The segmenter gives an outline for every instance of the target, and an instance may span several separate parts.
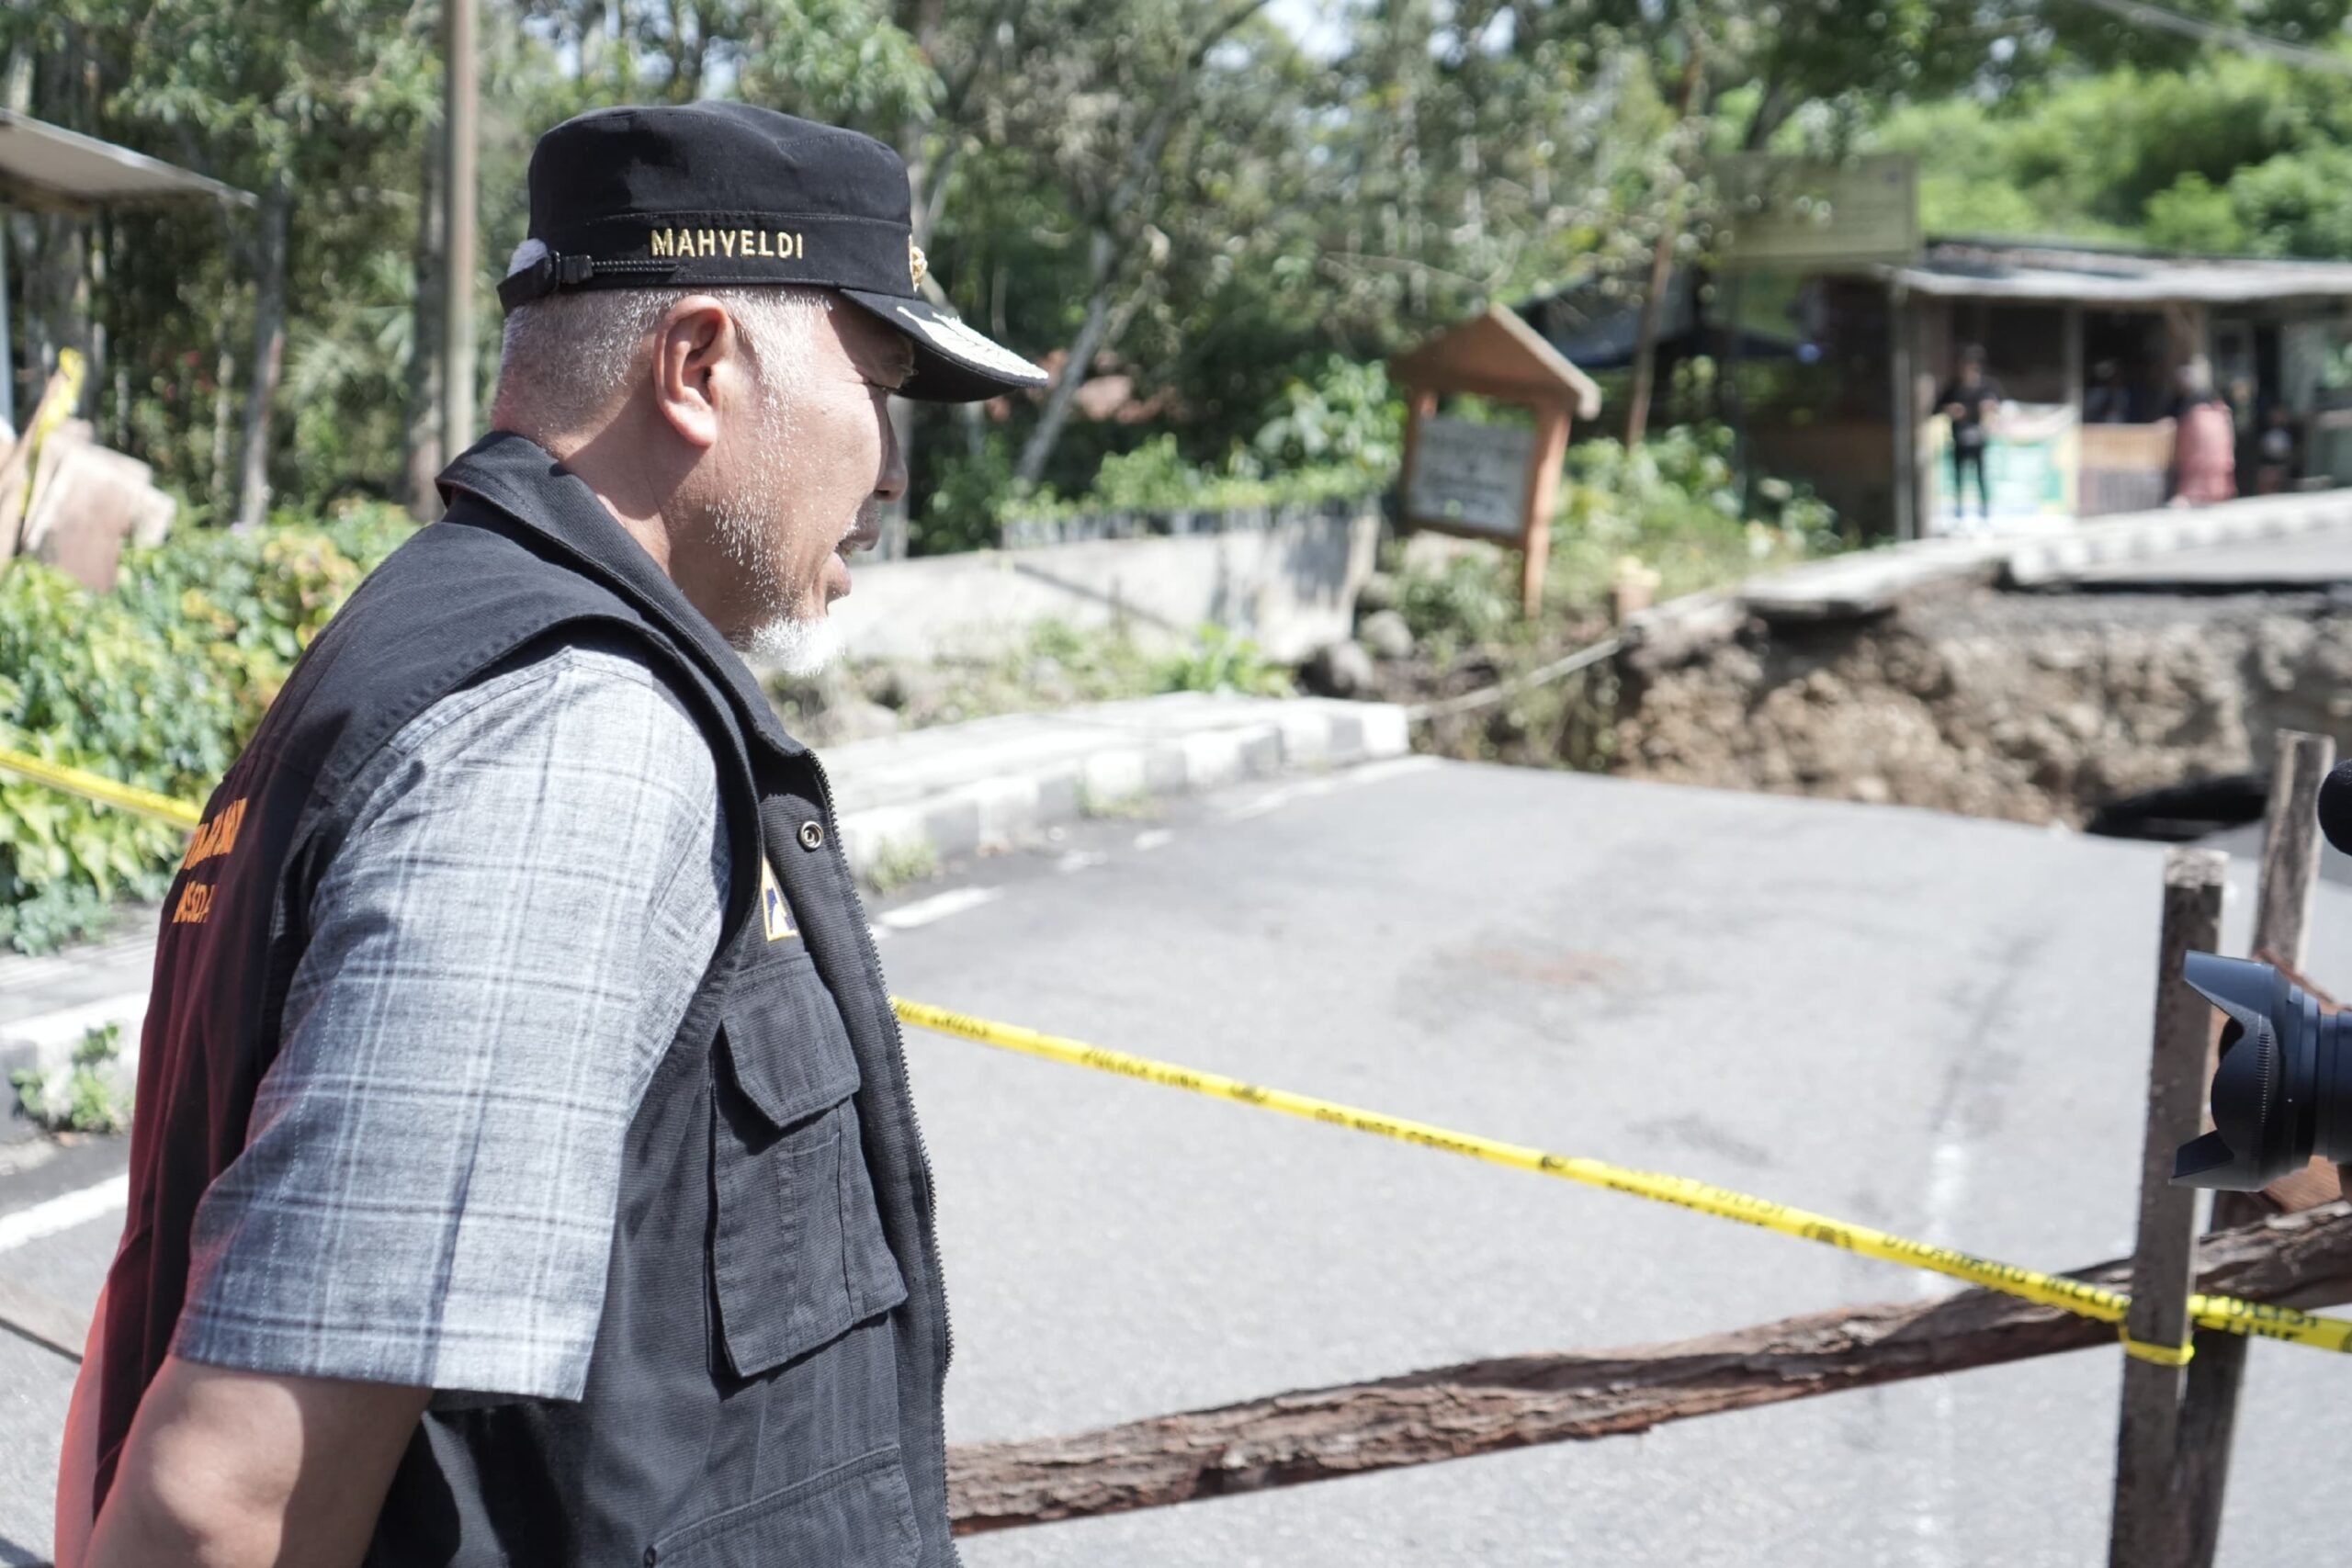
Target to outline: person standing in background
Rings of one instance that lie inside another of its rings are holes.
[[[1951,426],[1955,520],[1965,515],[1966,483],[1973,471],[1982,515],[1989,523],[1990,502],[1984,458],[1990,422],[2004,397],[1998,383],[1984,371],[1985,354],[1981,346],[1973,343],[1962,347],[1957,376],[1940,393],[1937,401]]]
[[[2204,504],[2235,498],[2236,426],[2229,404],[2215,389],[2210,363],[2201,355],[2192,358],[2180,372],[2180,396],[2174,413],[2176,468],[2175,505]]]

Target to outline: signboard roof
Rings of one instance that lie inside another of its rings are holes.
[[[1491,304],[1479,317],[1437,334],[1390,362],[1392,375],[1408,385],[1430,390],[1468,392],[1545,407],[1566,407],[1586,421],[1598,416],[1602,401],[1599,387],[1555,349],[1532,325],[1509,308]]]

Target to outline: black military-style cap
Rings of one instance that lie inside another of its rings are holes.
[[[911,238],[910,183],[900,156],[873,138],[747,104],[702,103],[597,110],[565,120],[538,138],[529,164],[529,237],[498,291],[507,310],[560,289],[797,284],[834,289],[907,336],[915,349],[915,367],[902,396],[937,401],[970,401],[1046,384],[1046,373],[930,304],[918,290],[927,264]]]

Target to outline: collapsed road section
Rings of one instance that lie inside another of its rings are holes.
[[[2265,767],[2276,729],[2352,735],[2352,502],[2328,493],[2116,520],[2064,542],[1934,542],[1846,558],[1757,583],[1724,599],[1666,606],[1639,624],[1641,637],[1621,661],[1615,772],[1663,781],[1932,807],[1987,818],[2083,827],[2117,803],[2180,785],[2251,774]]]

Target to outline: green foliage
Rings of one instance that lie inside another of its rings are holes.
[[[9,1075],[22,1114],[52,1131],[112,1134],[127,1131],[131,1122],[132,1094],[120,1071],[121,1027],[118,1022],[89,1030],[73,1052],[69,1065],[58,1073],[22,1068]]]
[[[2352,257],[2352,116],[2326,77],[2278,62],[2218,51],[2208,56],[2174,56],[2161,67],[2126,65],[2102,73],[2059,74],[2006,100],[1964,96],[1904,107],[1886,116],[1869,136],[1872,146],[1918,152],[1923,159],[1922,215],[1929,232],[2076,237],[2195,253],[2323,257]]]
[[[1628,558],[1658,575],[1657,597],[1679,596],[1845,547],[1833,511],[1801,487],[1768,478],[1756,483],[1753,495],[1744,501],[1731,462],[1732,434],[1721,426],[1692,425],[1662,432],[1636,449],[1605,438],[1578,443],[1570,448],[1560,505],[1552,529],[1547,598],[1583,609],[1600,605]]]
[[[285,524],[247,533],[186,532],[158,548],[126,551],[119,592],[95,596],[53,569],[20,559],[0,578],[0,746],[176,797],[202,800],[235,757],[305,644],[410,525],[383,508],[361,508],[321,527]],[[0,774],[0,937],[22,951],[40,951],[98,929],[114,897],[159,897],[186,846],[187,830]]]
[[[2223,254],[2243,252],[2248,240],[2229,190],[2214,186],[2203,174],[2190,172],[2148,199],[2143,232],[2150,243],[2164,249],[2193,254]]]
[[[1420,646],[1441,663],[1448,662],[1465,647],[1504,637],[1519,615],[1519,594],[1500,557],[1484,552],[1452,554],[1435,568],[1403,568],[1396,572],[1396,607]]]
[[[1294,377],[1283,385],[1275,411],[1253,436],[1252,447],[1268,461],[1295,469],[1329,465],[1352,465],[1373,482],[1383,483],[1397,470],[1406,409],[1392,389],[1383,364],[1358,363],[1336,354],[1326,356],[1313,377]]]
[[[1210,623],[1199,627],[1194,647],[1167,658],[1159,667],[1158,677],[1162,692],[1236,693],[1246,695],[1287,696],[1294,691],[1288,669],[1268,659],[1253,640]]]
[[[1124,378],[1114,417],[1059,416],[1050,397],[1001,399],[978,417],[931,406],[911,414],[911,537],[924,553],[991,542],[1023,476],[1023,514],[1057,516],[1104,503],[1157,512],[1316,498],[1394,471],[1396,409],[1377,366],[1390,351],[1475,310],[1583,278],[1631,297],[1668,232],[1681,259],[1702,260],[1718,234],[1707,155],[1750,147],[1838,155],[1862,144],[1919,149],[1931,231],[2058,233],[2283,254],[2352,254],[2352,111],[2327,75],[2047,0],[1538,0],[1524,5],[1340,5],[1304,41],[1286,17],[1212,0],[531,0],[482,12],[481,255],[474,288],[483,394],[496,371],[494,280],[526,224],[525,170],[535,136],[565,115],[619,103],[733,96],[871,130],[907,157],[933,285],[967,321],[1035,357],[1078,356],[1074,378]],[[435,7],[379,0],[57,0],[0,9],[14,107],[203,171],[255,194],[259,204],[17,216],[11,268],[27,357],[104,337],[88,409],[102,439],[149,462],[196,519],[235,512],[248,393],[275,355],[260,306],[283,293],[283,373],[269,429],[253,432],[274,494],[310,511],[346,495],[410,495],[433,467],[439,283],[433,230],[440,73]],[[2173,10],[2333,48],[2347,0],[2167,0]]]
[[[885,840],[878,845],[859,874],[863,883],[875,897],[888,897],[906,887],[939,874],[940,858],[932,841],[919,835]]]
[[[1000,541],[1002,512],[1008,498],[1015,493],[1012,462],[1001,441],[990,437],[977,453],[960,452],[936,462],[934,482],[919,513],[910,519],[910,554],[931,555],[996,547]]]
[[[1048,492],[1004,503],[1006,516],[1049,521],[1121,513],[1143,514],[1268,509],[1363,499],[1383,486],[1353,459],[1261,475],[1255,458],[1243,449],[1222,469],[1202,468],[1185,461],[1173,434],[1162,434],[1130,451],[1104,458],[1089,491],[1066,500]]]

